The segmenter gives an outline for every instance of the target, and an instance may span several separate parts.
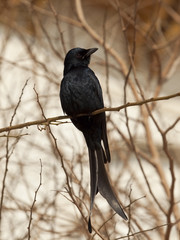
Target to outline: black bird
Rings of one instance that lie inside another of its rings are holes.
[[[85,138],[88,149],[89,156],[91,189],[90,208],[90,213],[88,226],[89,232],[92,232],[91,222],[90,218],[95,196],[99,192],[107,201],[110,205],[123,219],[128,220],[116,197],[110,185],[105,168],[104,163],[110,162],[110,154],[107,136],[105,114],[104,112],[97,115],[76,117],[79,114],[89,114],[98,109],[104,108],[102,90],[99,82],[93,71],[88,67],[91,54],[98,50],[95,48],[88,49],[78,48],[73,48],[66,55],[64,63],[64,78],[62,79],[60,91],[60,98],[63,111],[68,115],[71,116],[71,121],[83,134]]]

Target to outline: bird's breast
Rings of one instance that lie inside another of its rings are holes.
[[[95,79],[95,77],[94,73],[89,71],[86,71],[83,69],[76,70],[77,70],[71,71],[66,75],[62,81],[61,86],[60,96],[61,98],[61,103],[64,111],[69,115],[76,115],[82,113],[90,113],[94,111],[103,107],[103,102],[101,90],[100,86],[97,79]]]

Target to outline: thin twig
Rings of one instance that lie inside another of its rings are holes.
[[[25,87],[27,86],[29,79],[27,79],[21,91],[21,93],[17,104],[15,108],[11,118],[10,121],[10,125],[8,130],[7,130],[8,132],[6,142],[6,160],[4,174],[2,182],[1,196],[0,203],[0,234],[1,232],[2,216],[2,210],[3,206],[4,194],[6,184],[6,180],[8,169],[9,161],[10,157],[9,152],[9,137],[13,121],[16,115],[17,110],[21,102],[22,97],[24,93]]]
[[[115,239],[115,240],[124,239],[128,237],[134,237],[138,235],[143,233],[148,232],[161,228],[165,227],[169,224],[166,223],[158,226],[155,226],[155,227],[144,230],[138,232],[138,231],[128,236],[124,236],[116,238]],[[171,223],[172,226],[176,225],[180,220],[179,218],[179,220],[173,223]]]
[[[39,173],[40,177],[39,180],[39,184],[34,194],[34,197],[32,205],[30,209],[30,213],[28,227],[27,226],[28,232],[28,240],[32,239],[31,238],[31,228],[33,217],[32,218],[33,214],[33,211],[35,203],[36,203],[37,197],[38,192],[42,184],[42,162],[40,158],[40,175]]]
[[[180,92],[174,94],[160,97],[147,99],[145,100],[134,102],[129,102],[121,106],[109,108],[103,108],[95,111],[90,114],[79,114],[75,117],[87,116],[94,115],[104,112],[108,112],[119,111],[125,108],[130,107],[137,106],[141,106],[141,105],[153,102],[166,100],[177,97],[180,97]],[[70,116],[58,116],[50,118],[40,120],[32,121],[11,126],[3,128],[0,129],[0,133],[23,128],[27,128],[34,125],[48,125],[60,120],[70,119],[72,117]],[[62,122],[58,123],[61,124],[61,123]]]

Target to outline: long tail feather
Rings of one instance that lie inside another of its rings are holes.
[[[95,155],[95,150],[93,149],[88,148],[89,156],[90,172],[91,191],[90,198],[90,212],[88,225],[88,229],[90,233],[92,232],[91,221],[91,214],[94,202],[95,196],[98,190],[97,191],[98,183],[98,164],[97,159]]]
[[[104,164],[103,151],[102,147],[101,147],[97,149],[96,148],[96,152],[98,161],[98,189],[100,193],[107,201],[114,210],[116,212],[124,219],[127,220],[127,217],[120,205],[120,204],[117,199],[110,185],[110,183],[108,179]]]

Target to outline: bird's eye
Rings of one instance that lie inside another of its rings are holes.
[[[76,56],[78,59],[82,58],[82,55],[79,53],[77,53]]]

